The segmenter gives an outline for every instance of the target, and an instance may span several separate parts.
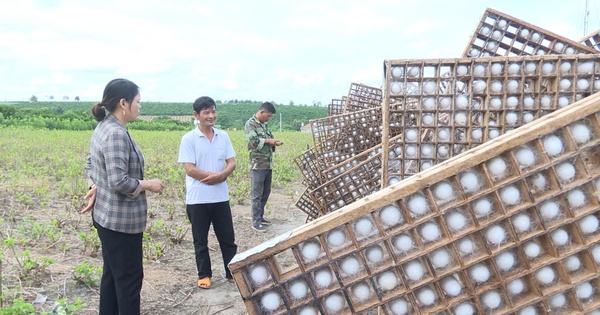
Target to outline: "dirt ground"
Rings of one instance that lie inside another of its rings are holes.
[[[32,303],[38,312],[52,310],[58,300],[65,299],[71,304],[79,297],[86,305],[78,310],[76,314],[90,315],[98,313],[98,303],[99,291],[97,286],[86,286],[73,280],[74,269],[84,261],[89,261],[95,266],[102,266],[101,254],[90,256],[81,253],[82,242],[75,230],[87,226],[90,220],[88,216],[78,214],[72,202],[66,201],[54,200],[48,208],[41,211],[36,205],[39,201],[35,200],[28,206],[23,206],[17,195],[12,191],[0,189],[0,235],[5,241],[29,220],[29,226],[35,226],[37,222],[48,222],[49,217],[65,216],[59,219],[65,232],[57,243],[64,244],[59,249],[57,245],[40,242],[28,244],[19,244],[14,252],[9,247],[4,247],[4,257],[0,256],[0,280],[3,290],[0,294],[7,298],[0,309],[11,305],[13,297],[22,297],[28,303]],[[169,244],[160,260],[147,260],[144,266],[144,279],[142,291],[142,314],[196,314],[200,315],[221,314],[247,314],[246,309],[236,285],[225,281],[222,260],[217,242],[212,230],[209,236],[213,271],[212,288],[204,290],[196,286],[197,276],[191,232],[189,230],[178,245]],[[273,224],[266,233],[255,232],[251,227],[250,205],[233,205],[232,210],[238,254],[303,224],[307,215],[294,206],[303,188],[300,183],[292,183],[281,189],[274,189],[268,202],[265,217],[271,220]],[[19,266],[23,261],[24,251],[31,251],[31,257],[48,257],[55,260],[39,278],[43,280],[36,283],[23,280],[18,274]],[[185,207],[178,201],[175,208],[176,222],[185,222]],[[149,199],[149,205],[158,204],[157,200]],[[159,204],[158,211],[165,211]]]
[[[211,231],[209,242],[211,249],[211,261],[213,270],[212,287],[208,290],[196,288],[196,270],[193,255],[193,246],[190,240],[185,242],[188,248],[183,256],[156,263],[145,265],[145,277],[142,292],[142,302],[143,314],[247,314],[246,309],[236,285],[229,283],[225,280],[220,253],[216,239]],[[295,207],[295,202],[302,187],[298,186],[293,197],[283,194],[277,190],[272,191],[265,217],[271,220],[272,224],[267,232],[261,233],[255,231],[251,228],[250,205],[236,205],[232,207],[232,212],[239,253],[303,224],[306,219],[306,214]]]

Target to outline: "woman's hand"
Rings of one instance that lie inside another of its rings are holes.
[[[97,190],[97,187],[93,184],[92,187],[84,197],[83,196],[84,200],[88,200],[88,204],[78,213],[83,214],[89,212],[93,207],[95,202]]]
[[[150,191],[152,192],[161,194],[163,192],[164,188],[164,184],[158,179],[153,179],[149,180],[143,180],[142,182],[143,186],[143,190]]]

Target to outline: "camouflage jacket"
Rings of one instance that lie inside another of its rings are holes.
[[[253,170],[268,170],[273,168],[273,159],[272,157],[275,147],[270,145],[265,145],[265,139],[273,139],[274,137],[269,128],[267,123],[261,123],[254,114],[246,123],[244,131],[245,133],[245,139],[247,144],[247,148],[249,152],[249,167]]]

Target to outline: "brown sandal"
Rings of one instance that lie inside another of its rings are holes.
[[[227,278],[227,281],[230,283],[235,283],[235,280],[232,278]]]
[[[198,287],[202,289],[210,289],[211,285],[211,281],[209,277],[204,277],[206,278],[199,279],[197,282]]]

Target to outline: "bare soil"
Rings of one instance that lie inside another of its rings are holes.
[[[217,241],[212,230],[209,237],[213,272],[212,287],[206,291],[196,286],[197,276],[191,232],[188,231],[180,244],[168,244],[159,260],[147,260],[144,267],[144,279],[142,291],[142,314],[247,314],[246,308],[236,285],[225,281],[222,259]],[[92,256],[81,253],[82,242],[71,227],[76,225],[80,227],[88,224],[89,219],[88,215],[79,215],[70,201],[53,200],[54,216],[61,211],[70,212],[64,215],[64,223],[69,225],[60,239],[63,249],[40,242],[22,245],[17,251],[30,250],[32,257],[52,257],[55,261],[41,274],[35,277],[40,280],[37,284],[29,280],[21,280],[18,274],[19,270],[15,257],[23,257],[18,253],[14,253],[5,247],[2,269],[2,286],[6,297],[22,296],[26,302],[33,303],[37,310],[50,311],[57,299],[67,299],[71,304],[78,297],[87,305],[76,314],[97,314],[99,292],[97,286],[87,286],[73,280],[74,268],[85,260],[96,266],[102,266],[101,252]],[[282,189],[273,189],[265,215],[273,223],[266,233],[255,232],[251,227],[250,205],[233,205],[232,210],[238,254],[242,252],[303,224],[306,219],[306,214],[295,207],[295,203],[303,188],[299,183],[293,183]],[[5,221],[0,225],[2,236],[6,239],[26,216],[32,217],[36,220],[48,220],[48,209],[42,212],[35,206],[23,206],[15,193],[5,191],[0,193],[0,212]],[[184,205],[177,200],[174,219],[183,222],[185,215]],[[166,204],[151,198],[149,202],[152,208],[152,203]],[[10,305],[10,301],[4,301],[3,306]],[[161,207],[154,211],[161,212]]]

